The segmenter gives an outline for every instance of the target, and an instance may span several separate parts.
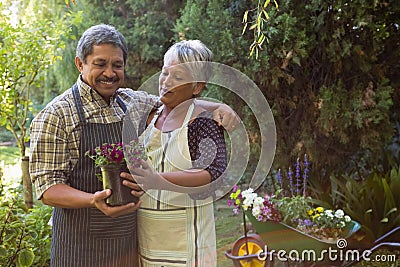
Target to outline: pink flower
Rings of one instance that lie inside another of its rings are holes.
[[[118,162],[116,163],[121,163],[123,159],[123,151],[119,150],[112,150],[110,154],[111,158],[109,158],[113,161]]]
[[[120,143],[105,143],[100,146],[99,146],[94,149],[88,151],[84,154],[94,160],[96,168],[97,167],[113,164],[120,164],[122,163],[124,159],[123,148],[123,144],[119,142]]]

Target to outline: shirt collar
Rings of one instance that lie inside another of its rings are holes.
[[[100,94],[89,85],[82,80],[81,75],[79,75],[77,82],[77,87],[78,85],[79,92],[83,100],[84,101],[101,103],[105,106],[107,106],[107,105],[106,101],[102,98]],[[115,96],[117,95],[118,89],[117,91],[110,99],[110,106],[115,100]]]

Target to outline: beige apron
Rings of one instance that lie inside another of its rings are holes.
[[[207,200],[200,205],[199,201],[193,200],[186,194],[163,190],[149,190],[141,198],[143,202],[138,212],[138,229],[140,262],[141,266],[152,267],[159,266],[200,266],[209,267],[216,266],[216,243],[214,218],[212,201]],[[146,147],[150,147],[149,155],[154,169],[158,172],[170,172],[188,169],[192,167],[188,143],[188,124],[194,109],[194,103],[189,108],[182,127],[171,132],[162,132],[154,126],[158,116],[155,116],[141,138]]]

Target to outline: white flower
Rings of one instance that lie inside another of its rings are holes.
[[[350,222],[351,220],[350,216],[346,215],[344,217],[345,222]]]
[[[254,206],[252,209],[252,213],[254,217],[255,215],[256,219],[259,214],[260,216],[261,211],[259,207],[260,206]]]
[[[258,196],[258,198],[257,196],[254,200],[254,205],[261,206],[263,204],[264,200],[263,198]]]
[[[341,220],[338,224],[339,228],[342,228],[346,226],[346,223],[342,221]]]
[[[249,195],[253,193],[255,191],[251,188],[248,189],[243,191],[242,190],[242,195],[245,199],[247,196],[248,195]]]
[[[339,218],[343,218],[344,214],[343,210],[339,209],[337,211],[336,209],[335,216],[335,217]]]
[[[324,212],[327,217],[331,219],[334,217],[333,212],[332,210],[325,210]]]
[[[244,199],[243,202],[243,206],[251,206],[252,205],[252,201],[248,199]]]

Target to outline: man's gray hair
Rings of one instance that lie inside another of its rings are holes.
[[[116,28],[110,25],[102,24],[98,24],[100,25],[95,25],[87,29],[82,35],[78,43],[76,50],[76,56],[80,58],[86,64],[86,57],[93,53],[93,46],[98,45],[107,44],[111,44],[122,49],[123,53],[124,63],[126,65],[128,50],[125,38]]]

